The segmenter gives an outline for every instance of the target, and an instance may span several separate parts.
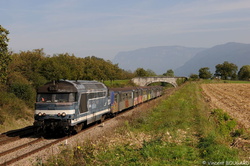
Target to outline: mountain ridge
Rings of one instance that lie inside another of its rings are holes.
[[[140,67],[146,69],[150,69],[154,71],[158,74],[162,74],[168,70],[169,69],[175,69],[181,66],[188,60],[192,58],[196,53],[205,49],[206,48],[183,47],[185,46],[156,46],[152,47],[142,48],[130,51],[123,51],[118,53],[113,60],[114,63],[118,63],[120,68],[122,68],[126,70],[131,70],[133,71]]]
[[[192,58],[188,61],[182,66],[175,70],[176,75],[183,75],[188,76],[193,73],[198,73],[198,70],[203,67],[209,67],[211,72],[214,73],[215,71],[215,67],[217,64],[221,64],[226,61],[236,64],[238,66],[238,70],[244,65],[250,65],[250,44],[239,43],[233,42],[223,44],[215,46],[205,50],[198,53]]]
[[[150,69],[158,74],[162,74],[170,69],[174,70],[175,76],[188,76],[191,74],[198,74],[198,70],[203,67],[209,67],[211,72],[214,73],[216,65],[224,62],[225,61],[236,64],[239,70],[243,65],[250,65],[250,44],[239,43],[233,42],[229,42],[224,44],[216,45],[210,48],[193,47],[175,46],[158,46],[136,49],[137,50],[119,52],[115,57],[113,61],[114,63],[118,63],[119,67],[124,69],[133,71],[140,67],[146,69]]]

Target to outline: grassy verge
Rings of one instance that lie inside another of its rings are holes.
[[[240,155],[240,149],[231,148],[230,145],[235,137],[239,136],[240,132],[235,129],[237,123],[221,110],[211,110],[203,100],[199,84],[195,83],[188,83],[178,91],[166,99],[160,104],[138,118],[125,121],[124,126],[114,131],[113,135],[104,137],[96,142],[85,142],[72,149],[65,149],[59,156],[53,157],[48,161],[47,165],[213,165],[219,162],[223,163],[241,161],[243,160]]]

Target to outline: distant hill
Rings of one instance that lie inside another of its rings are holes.
[[[209,67],[211,72],[214,73],[215,71],[215,67],[217,64],[221,64],[225,61],[236,64],[239,70],[243,65],[250,65],[250,44],[246,44],[230,42],[225,44],[215,46],[211,48],[202,51],[198,53],[184,64],[184,65],[175,70],[175,75],[182,76],[189,76],[191,73],[198,74],[198,70],[203,67]]]
[[[166,72],[167,70],[172,69],[174,70],[180,67],[186,62],[189,60],[199,52],[204,50],[204,48],[193,48],[178,46],[155,46],[157,47],[153,47],[143,48],[131,51],[127,51],[119,52],[115,57],[113,61],[113,63],[118,63],[120,68],[127,70],[135,71],[136,69],[140,67],[146,69],[144,70],[150,69],[157,73],[158,74],[162,74]]]
[[[162,74],[170,69],[174,70],[175,76],[188,76],[193,73],[194,74],[198,74],[198,70],[203,67],[209,67],[211,72],[214,73],[215,71],[215,67],[217,64],[221,64],[225,61],[236,64],[239,70],[243,65],[250,65],[250,44],[246,44],[230,42],[225,44],[215,46],[211,48],[195,48],[179,46],[162,46],[143,48],[131,51],[120,52],[114,57],[113,63],[118,63],[120,68],[133,71],[140,67],[144,68],[145,70],[150,69],[158,74]]]

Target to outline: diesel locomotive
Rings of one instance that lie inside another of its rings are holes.
[[[75,81],[67,80],[56,81],[50,82],[37,89],[37,97],[35,105],[34,125],[40,130],[46,133],[52,133],[56,132],[68,134],[77,133],[85,126],[94,122],[102,122],[107,117],[112,117],[124,110],[133,107],[146,101],[158,97],[162,95],[162,87],[158,86],[142,87],[120,88],[112,88],[108,89],[103,83],[96,81],[91,81],[79,80]]]

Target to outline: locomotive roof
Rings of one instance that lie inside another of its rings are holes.
[[[73,92],[86,91],[86,92],[107,90],[107,87],[103,84],[101,82],[95,81],[80,80],[76,81],[72,80],[61,80],[59,81],[46,83],[45,85],[37,89],[37,92],[40,93],[54,93],[58,92],[61,93],[65,92],[66,93]]]

